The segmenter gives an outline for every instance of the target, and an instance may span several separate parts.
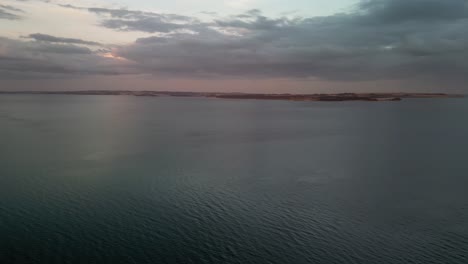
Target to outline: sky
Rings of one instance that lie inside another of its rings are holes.
[[[45,0],[0,0],[0,90],[154,90],[287,93],[344,92],[467,92],[468,66],[468,0],[198,0],[157,1],[141,0],[118,0],[114,1],[94,0],[73,1]]]

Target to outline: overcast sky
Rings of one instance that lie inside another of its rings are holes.
[[[110,1],[98,0],[71,1],[45,0],[0,0],[0,90],[58,90],[99,89],[276,92],[301,92],[392,91],[467,92],[468,66],[468,0],[217,0],[183,0],[171,1],[125,0]]]

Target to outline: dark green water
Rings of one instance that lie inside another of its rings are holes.
[[[118,96],[56,96],[2,95],[0,102],[0,263],[422,263],[468,263],[468,99],[411,100],[392,103],[345,102],[337,103],[228,100],[190,98],[146,98]]]

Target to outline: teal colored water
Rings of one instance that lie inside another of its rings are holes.
[[[231,100],[192,98],[151,98],[116,96],[2,95],[0,102],[0,263],[425,263],[468,263],[468,99],[407,100],[400,102],[300,102]]]

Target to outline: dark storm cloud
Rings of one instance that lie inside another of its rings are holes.
[[[52,63],[46,60],[12,57],[6,57],[0,56],[0,76],[8,79],[9,75],[28,76],[28,74],[32,74],[36,75],[45,74],[49,75],[52,74],[59,74],[70,73],[71,71],[62,66]]]
[[[466,17],[466,1],[454,0],[442,1],[398,0],[361,1],[356,11],[325,17],[303,18],[269,18],[257,10],[203,24],[188,24],[184,28],[198,33],[194,34],[177,34],[139,39],[133,44],[116,50],[118,55],[137,62],[145,71],[161,74],[204,76],[292,77],[315,77],[331,80],[370,80],[412,78],[420,76],[431,76],[440,80],[449,79],[467,80],[468,64],[464,58],[468,57],[468,38],[466,32],[468,21]]]
[[[174,14],[169,14],[149,12],[129,10],[123,9],[119,9],[97,8],[86,8],[90,12],[100,14],[109,15],[114,18],[137,19],[149,17],[157,17],[162,19],[173,20],[186,21],[190,21],[194,18],[186,16]]]
[[[364,0],[359,3],[354,11],[321,17],[270,17],[255,9],[234,16],[220,17],[208,22],[192,17],[177,15],[120,9],[86,8],[67,5],[63,7],[82,10],[96,14],[100,19],[100,26],[119,31],[135,31],[155,33],[153,37],[141,38],[131,44],[117,47],[112,52],[115,57],[125,58],[127,64],[119,66],[117,73],[144,73],[182,77],[222,78],[227,77],[256,78],[302,78],[311,77],[328,80],[342,80],[353,81],[431,78],[440,82],[449,81],[461,84],[466,83],[468,70],[468,17],[467,0]],[[76,39],[66,39],[54,37],[63,41],[53,41],[41,35],[42,40],[27,49],[43,56],[54,56],[53,62],[68,69],[77,59],[96,73],[103,68],[96,68],[95,64],[104,60],[93,51],[60,46],[63,51],[71,50],[62,54],[50,42],[66,44],[85,44]],[[78,72],[86,70],[81,66]]]
[[[131,20],[109,19],[102,22],[102,26],[113,29],[116,29],[124,31],[142,31],[151,33],[160,32],[167,33],[175,30],[184,28],[185,26],[172,23],[168,23],[163,21],[159,18],[151,17],[152,18],[147,18],[136,20]]]
[[[47,45],[42,44],[41,45],[37,45],[30,48],[31,51],[47,53],[68,54],[91,54],[92,52],[89,48],[76,46],[74,45],[66,45],[46,44]]]
[[[2,9],[11,11],[16,12],[24,12],[23,10],[9,5],[6,5],[0,4],[0,8],[2,8]]]
[[[201,23],[197,19],[188,17],[117,9],[87,8],[88,11],[103,16],[102,26],[113,29],[149,32],[168,33],[165,37],[158,36],[137,40],[133,45],[122,47],[116,51],[118,55],[134,61],[139,64],[143,71],[158,74],[205,76],[312,77],[335,80],[361,80],[412,77],[416,75],[432,75],[449,77],[460,77],[467,64],[460,59],[465,54],[466,41],[463,37],[467,1],[453,0],[444,1],[420,0],[375,0],[361,2],[355,12],[326,17],[310,18],[272,18],[262,15],[260,10],[254,9],[245,13],[207,23]],[[182,34],[180,30],[187,30],[197,34]]]
[[[69,38],[57,37],[45,34],[37,33],[33,34],[31,34],[26,37],[30,38],[35,39],[35,40],[44,42],[59,43],[79,44],[97,46],[101,45],[101,44],[97,42],[87,41],[81,39]]]
[[[60,5],[64,7],[83,10],[87,10],[89,12],[94,13],[103,17],[101,24],[101,26],[112,29],[123,31],[139,31],[153,33],[159,32],[166,33],[176,30],[186,28],[190,25],[199,23],[196,18],[174,14],[157,13],[122,9],[96,8],[91,8],[79,7],[71,5]]]
[[[15,12],[21,12],[21,10],[10,6],[4,5],[0,5],[0,19],[15,20],[21,19],[21,16],[13,13]]]
[[[21,41],[0,37],[0,79],[23,79],[46,78],[61,78],[85,75],[116,75],[121,74],[134,73],[132,64],[119,62],[112,59],[106,58],[100,54],[106,50],[93,51],[87,48],[69,44],[60,44],[32,41]]]
[[[428,22],[436,20],[450,20],[464,18],[468,18],[468,4],[466,0],[383,0],[365,0],[358,5],[361,12],[376,22],[393,23],[399,23],[409,21],[424,21]]]
[[[101,25],[108,28],[125,31],[140,31],[152,33],[160,32],[165,33],[180,29],[186,28],[199,22],[194,18],[173,14],[165,14],[146,12],[124,10],[96,8],[91,8],[87,10],[99,14],[106,14],[111,16],[102,21]]]

